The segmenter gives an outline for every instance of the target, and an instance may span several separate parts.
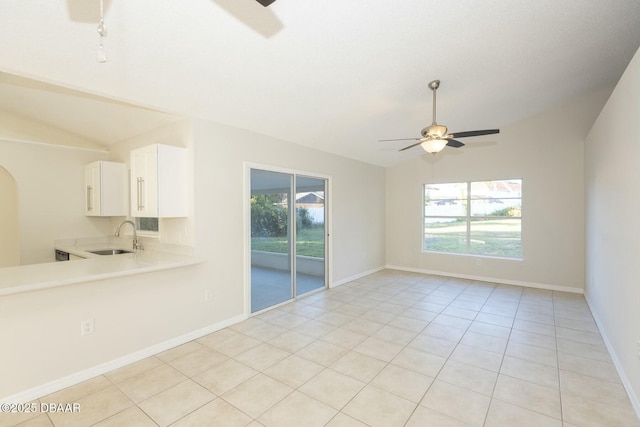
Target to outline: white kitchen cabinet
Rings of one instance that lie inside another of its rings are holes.
[[[127,216],[126,177],[126,165],[122,163],[103,161],[96,161],[85,166],[85,214],[88,216]]]
[[[184,217],[188,216],[187,205],[187,156],[185,148],[158,144],[154,144],[130,151],[131,182],[131,216],[136,217]]]

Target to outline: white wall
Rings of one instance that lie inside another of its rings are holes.
[[[578,291],[582,291],[584,279],[584,248],[583,141],[610,91],[601,91],[572,103],[502,128],[501,134],[481,139],[495,143],[476,142],[472,139],[465,139],[466,146],[457,150],[449,148],[434,156],[415,150],[416,158],[387,169],[387,264],[403,268],[508,283]],[[476,264],[477,257],[429,253],[422,253],[422,185],[428,183],[493,180],[514,178],[523,179],[522,261],[493,258],[480,258],[480,265]]]
[[[4,168],[0,166],[0,267],[12,266],[19,265],[20,261],[19,220],[17,189],[14,178]]]
[[[0,297],[0,332],[3,338],[0,344],[0,400],[54,382],[69,376],[80,381],[101,373],[92,369],[119,359],[129,363],[135,360],[136,353],[225,320],[219,312],[225,301],[204,302],[201,272],[203,265],[194,266],[80,284]],[[84,319],[95,319],[95,333],[85,336],[80,336],[80,322]],[[26,394],[27,400],[54,390],[45,388],[44,393]],[[62,381],[61,386],[70,385]]]
[[[243,206],[244,200],[244,161],[257,162],[332,176],[333,272],[334,283],[383,267],[385,260],[384,169],[313,150],[249,132],[197,120],[193,128],[194,216],[197,225],[194,235],[196,254],[205,260],[201,265],[0,297],[0,337],[0,401],[9,396],[35,397],[44,390],[50,391],[142,357],[203,333],[239,320],[245,317],[245,280],[243,260],[245,251]],[[115,150],[114,156],[125,160],[127,147],[138,143],[163,142],[164,135],[190,134],[188,125],[165,129],[126,143]],[[80,337],[80,321],[95,318],[95,333]],[[213,290],[213,301],[204,302],[204,289]]]
[[[104,236],[110,228],[109,220],[105,218],[89,217],[84,216],[83,208],[85,203],[84,182],[84,165],[93,161],[108,159],[108,152],[100,152],[103,148],[94,142],[45,124],[0,110],[0,167],[4,167],[15,179],[18,192],[19,214],[20,264],[30,264],[54,261],[54,240],[67,238]]]
[[[330,266],[333,282],[339,282],[367,271],[382,267],[385,263],[385,227],[384,214],[385,196],[384,189],[385,169],[314,150],[250,132],[203,121],[196,121],[194,132],[194,155],[196,178],[196,203],[195,210],[198,227],[196,246],[199,255],[217,261],[211,274],[218,274],[231,286],[238,287],[243,274],[244,238],[244,162],[252,162],[284,168],[331,176],[331,189],[329,210],[331,214],[332,241]],[[234,294],[232,300],[239,304],[242,295]]]
[[[640,94],[640,50],[635,55],[594,125],[586,141],[585,179],[586,193],[586,297],[638,413],[640,413],[640,347],[640,288],[640,216]]]
[[[85,201],[84,184],[84,165],[96,160],[106,160],[108,156],[104,153],[73,149],[46,144],[28,144],[0,139],[0,166],[4,167],[15,179],[18,192],[19,210],[20,264],[30,264],[54,261],[54,240],[67,238],[104,236],[110,232],[109,218],[85,217],[83,209]]]

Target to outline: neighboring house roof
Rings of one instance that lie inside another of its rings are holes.
[[[308,193],[301,193],[300,192],[301,196],[297,197],[296,202],[300,204],[324,204],[324,195],[315,192],[312,192]]]

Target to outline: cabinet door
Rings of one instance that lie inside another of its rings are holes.
[[[100,164],[100,208],[102,216],[126,216],[128,211],[127,198],[127,193],[126,164],[117,162],[101,161]]]
[[[158,217],[185,217],[188,215],[187,208],[187,176],[186,174],[187,162],[186,148],[163,145],[158,145],[158,167],[157,171],[158,187]]]
[[[126,191],[126,165],[123,163],[103,161],[96,161],[85,166],[85,199],[84,208],[86,216],[127,216]]]
[[[100,175],[100,164],[98,162],[87,165],[85,168],[85,214],[88,216],[100,216],[101,214]]]
[[[134,217],[158,217],[158,197],[157,174],[157,146],[153,145],[131,151],[131,215]]]

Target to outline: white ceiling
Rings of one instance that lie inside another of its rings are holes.
[[[98,42],[96,27],[99,0],[3,0],[0,21],[0,70],[170,113],[208,119],[383,166],[417,155],[413,150],[401,153],[389,149],[402,147],[402,143],[376,143],[380,139],[418,136],[421,128],[431,123],[431,93],[426,84],[437,77],[443,82],[438,94],[438,121],[455,131],[500,127],[600,89],[614,86],[640,44],[640,0],[404,0],[400,1],[378,0],[278,0],[266,9],[253,0],[106,0],[106,25],[110,33],[104,44],[110,60],[102,65],[95,60]],[[72,117],[90,110],[87,105],[66,103],[55,111]],[[115,142],[137,124],[121,122],[120,133],[106,140],[103,132],[91,138],[107,144]],[[49,109],[28,104],[33,116],[49,120]],[[87,132],[89,117],[85,116],[69,130],[75,133]]]

